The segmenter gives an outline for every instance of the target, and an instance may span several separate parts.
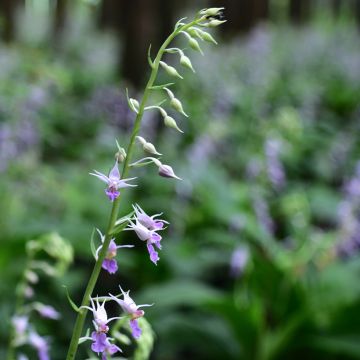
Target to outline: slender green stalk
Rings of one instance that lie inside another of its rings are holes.
[[[107,228],[103,245],[99,253],[98,258],[95,264],[87,286],[83,297],[80,311],[78,313],[73,332],[66,360],[74,360],[78,346],[78,342],[82,332],[87,312],[87,309],[83,308],[85,306],[89,306],[90,298],[95,286],[101,269],[102,263],[105,259],[108,247],[111,240],[111,233],[117,219],[120,205],[120,197],[118,197],[113,204]],[[159,68],[160,61],[169,43],[181,32],[198,23],[201,19],[195,19],[194,21],[188,24],[180,26],[168,37],[159,50],[153,64],[151,73],[143,95],[135,121],[127,150],[127,154],[124,163],[122,171],[122,178],[126,178],[128,172],[136,137],[140,129],[142,119],[147,101],[152,87],[156,78]]]

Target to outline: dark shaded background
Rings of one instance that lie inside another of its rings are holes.
[[[228,23],[213,32],[220,44],[215,47],[202,43],[206,56],[186,51],[198,73],[182,72],[185,78],[172,88],[190,116],[187,120],[172,112],[185,132],[182,136],[164,127],[156,113],[147,112],[141,135],[152,141],[184,181],[178,183],[159,178],[154,168],[136,170],[139,188],[124,192],[122,215],[130,211],[130,203],[137,202],[150,213],[162,212],[171,225],[164,235],[161,259],[157,267],[150,262],[145,249],[131,233],[118,237],[118,242],[137,244],[136,249],[119,251],[120,274],[111,276],[102,272],[96,294],[116,292],[118,283],[130,291],[137,303],[156,303],[145,315],[156,333],[153,359],[296,359],[360,359],[360,260],[358,254],[360,243],[360,150],[359,146],[360,82],[359,1],[256,0],[195,1],[85,1],[1,0],[0,91],[0,266],[2,278],[0,282],[0,359],[5,358],[10,318],[14,308],[15,288],[25,265],[25,243],[54,230],[73,245],[75,253],[74,263],[66,274],[56,279],[41,275],[40,282],[34,286],[34,299],[53,305],[64,315],[58,322],[33,317],[39,333],[52,337],[52,359],[64,359],[75,316],[67,301],[62,284],[67,286],[74,301],[79,303],[93,264],[89,241],[94,227],[104,228],[110,209],[101,184],[87,175],[93,168],[106,173],[113,163],[115,133],[120,144],[126,146],[133,116],[127,106],[124,90],[128,86],[133,97],[139,98],[148,72],[146,53],[150,42],[155,50],[170,31],[177,19],[206,6],[225,6]],[[123,345],[124,357],[142,359],[134,345]],[[87,358],[88,343],[80,346],[79,359]],[[30,359],[37,359],[31,348],[23,347]],[[169,78],[161,72],[159,82],[168,82]],[[186,47],[185,39],[178,39],[178,47]],[[177,67],[174,57],[166,60]]]

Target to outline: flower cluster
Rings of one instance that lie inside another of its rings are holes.
[[[95,305],[94,299],[90,298],[92,307],[84,306],[82,307],[89,309],[93,314],[94,319],[93,322],[95,330],[91,333],[91,338],[85,338],[93,341],[91,348],[94,352],[98,354],[102,353],[102,360],[106,360],[108,355],[112,355],[117,352],[123,351],[117,346],[111,343],[111,338],[108,338],[106,334],[107,334],[109,330],[108,323],[113,320],[121,318],[117,317],[108,319],[106,310],[105,309],[105,301],[100,305],[98,298]]]
[[[166,220],[154,219],[162,214],[158,214],[151,216],[147,215],[141,208],[138,204],[134,206],[135,215],[134,219],[129,221],[129,226],[124,230],[134,230],[141,241],[146,241],[148,252],[149,252],[151,261],[156,265],[159,258],[158,252],[155,249],[155,247],[161,251],[161,243],[162,237],[156,232],[164,229],[164,225],[169,223]]]
[[[142,332],[137,320],[140,317],[144,316],[144,311],[139,309],[142,307],[153,306],[149,304],[137,305],[129,295],[129,291],[125,292],[120,288],[123,298],[121,299],[109,293],[110,297],[105,299],[101,305],[98,298],[94,302],[94,299],[90,297],[91,307],[85,306],[81,307],[90,310],[93,314],[93,320],[94,330],[91,334],[91,337],[87,336],[81,339],[92,341],[91,350],[102,356],[102,360],[106,360],[108,355],[112,355],[118,352],[123,352],[119,347],[112,343],[113,339],[108,337],[109,329],[108,323],[114,320],[122,319],[122,317],[118,317],[108,318],[105,306],[106,301],[113,300],[120,305],[122,310],[129,319],[129,324],[132,334],[135,339],[139,339]]]

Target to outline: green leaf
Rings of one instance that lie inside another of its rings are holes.
[[[166,87],[169,87],[175,84],[176,83],[168,83],[166,84],[156,85],[149,87],[149,89],[154,90],[162,90]]]
[[[155,67],[154,66],[154,64],[151,58],[151,45],[150,43],[148,50],[148,54],[147,59],[148,57],[148,62],[151,68]]]
[[[96,249],[94,241],[95,228],[94,227],[91,235],[90,243],[91,251],[95,259],[96,259]]]
[[[67,298],[70,304],[74,311],[79,312],[80,310],[80,308],[74,303],[70,297],[67,287],[64,285],[61,286],[64,288],[65,288]]]

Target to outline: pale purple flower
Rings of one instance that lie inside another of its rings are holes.
[[[135,215],[139,222],[148,229],[151,230],[161,230],[163,229],[165,224],[168,224],[168,222],[164,220],[160,219],[156,219],[154,218],[163,215],[161,214],[156,214],[152,216],[147,215],[143,209],[138,205],[136,204],[137,205],[133,205],[133,207],[135,211]]]
[[[285,172],[282,164],[280,160],[279,155],[281,148],[281,142],[276,139],[271,138],[266,140],[265,146],[265,150],[267,161],[267,171],[269,179],[273,185],[276,189],[280,189],[284,187],[286,179],[285,178]]]
[[[109,175],[107,176],[95,170],[94,169],[94,173],[89,174],[95,176],[107,184],[107,189],[106,187],[105,192],[112,203],[120,194],[119,188],[134,187],[138,185],[129,184],[126,182],[132,180],[136,178],[121,179],[121,176],[118,167],[118,163],[116,160],[114,166],[109,173]]]
[[[96,352],[97,354],[102,353],[102,360],[107,360],[107,355],[112,355],[116,353],[117,352],[122,352],[122,350],[117,346],[113,344],[111,344],[105,333],[101,333],[94,331],[96,332],[93,332],[91,337],[92,337],[93,342],[91,346],[92,351]]]
[[[159,170],[158,172],[160,176],[168,178],[174,178],[179,180],[183,180],[175,174],[171,166],[162,164],[159,166]]]
[[[137,339],[141,336],[141,329],[138,324],[137,319],[144,316],[145,312],[142,310],[138,310],[142,307],[148,307],[153,305],[151,304],[147,304],[137,305],[129,295],[130,291],[124,292],[122,288],[120,287],[123,297],[123,299],[120,299],[111,294],[109,294],[111,298],[119,304],[124,312],[130,316],[130,320],[129,324],[132,332],[133,337]]]
[[[134,230],[141,241],[147,241],[147,248],[150,255],[151,261],[156,265],[159,258],[158,254],[153,245],[155,245],[160,251],[161,245],[160,243],[162,238],[155,230],[151,230],[142,224],[138,218],[136,218],[136,222],[129,220],[129,226],[124,230]]]
[[[232,276],[237,277],[241,276],[248,262],[249,254],[247,248],[240,246],[236,248],[232,254],[230,264],[230,271]]]
[[[22,337],[27,329],[28,325],[28,317],[24,315],[14,315],[12,319],[12,323],[14,327],[16,334],[18,337]]]
[[[105,309],[105,300],[100,306],[100,304],[97,298],[96,301],[96,307],[94,301],[91,297],[90,299],[91,303],[91,307],[87,306],[83,306],[80,308],[85,308],[89,310],[93,313],[94,318],[93,323],[95,328],[98,333],[99,332],[107,333],[109,329],[110,328],[106,325],[111,321],[116,319],[120,319],[119,317],[115,317],[108,319],[106,310]]]
[[[56,320],[60,318],[60,313],[55,310],[52,306],[46,305],[40,303],[36,303],[38,304],[35,304],[35,308],[42,317],[51,319]]]
[[[49,353],[49,346],[47,340],[43,337],[42,337],[33,330],[31,330],[29,334],[28,341],[30,345],[36,349],[38,354],[39,360],[50,360]]]
[[[130,248],[134,246],[132,245],[123,245],[119,246],[115,243],[114,239],[111,239],[106,256],[102,264],[102,268],[106,270],[111,274],[115,273],[117,271],[118,267],[117,262],[115,258],[117,254],[117,249],[122,248]],[[97,229],[98,233],[99,233],[102,244],[104,243],[105,239],[105,235],[103,235],[99,229]],[[103,245],[100,245],[96,251],[95,258],[97,259],[100,251]]]

